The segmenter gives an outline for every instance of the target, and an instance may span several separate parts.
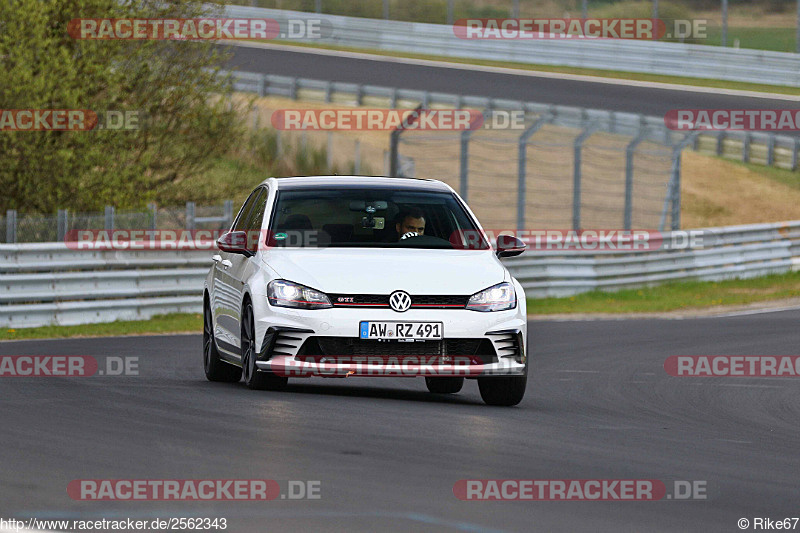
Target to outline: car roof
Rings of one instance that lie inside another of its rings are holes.
[[[345,188],[382,188],[410,190],[449,191],[451,190],[446,184],[438,180],[374,176],[318,176],[271,178],[263,183],[276,183],[278,190],[292,190],[326,188],[333,186]]]

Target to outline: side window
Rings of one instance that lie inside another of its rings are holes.
[[[248,220],[249,214],[262,188],[258,188],[252,192],[243,205],[232,227],[232,231],[242,231],[246,230],[246,224]]]
[[[248,215],[245,229],[249,231],[251,230],[260,231],[265,211],[268,193],[267,189],[262,187],[254,201],[253,209]]]

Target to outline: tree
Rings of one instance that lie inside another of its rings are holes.
[[[156,198],[158,190],[200,170],[238,141],[242,132],[227,98],[232,83],[217,72],[227,56],[210,41],[162,40],[74,40],[67,32],[69,21],[80,18],[188,18],[218,16],[222,8],[208,1],[184,0],[174,2],[155,0],[5,0],[0,2],[0,108],[4,110],[23,109],[89,109],[106,116],[112,111],[138,113],[138,128],[133,130],[51,131],[0,131],[0,211],[15,209],[50,214],[60,207],[75,210],[96,210],[107,204],[137,208]]]

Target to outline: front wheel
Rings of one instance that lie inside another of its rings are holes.
[[[272,372],[262,371],[258,369],[256,365],[255,338],[253,312],[251,301],[246,301],[241,316],[241,346],[242,372],[246,386],[251,389],[260,390],[280,390],[286,387],[289,378],[276,375]]]
[[[493,377],[478,378],[478,383],[480,394],[486,404],[494,406],[514,406],[521,402],[525,394],[527,381],[527,375],[521,376]]]
[[[429,392],[439,394],[452,394],[457,393],[462,389],[464,382],[464,377],[429,377],[425,376],[425,382]]]

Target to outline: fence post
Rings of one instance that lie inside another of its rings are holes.
[[[157,227],[157,204],[152,202],[147,206],[151,213],[151,218],[150,229],[154,231]]]
[[[800,138],[796,138],[794,141],[792,150],[791,169],[792,171],[797,170],[798,166],[798,153],[800,150]]]
[[[574,142],[573,196],[573,211],[572,224],[574,230],[579,230],[581,226],[580,214],[581,208],[581,158],[582,146],[586,139],[594,133],[594,126],[589,124],[578,136]]]
[[[469,148],[469,143],[472,130],[468,129],[461,133],[460,150],[460,167],[459,194],[466,203],[468,200],[468,188],[469,158],[468,154]]]
[[[398,172],[399,164],[399,147],[400,137],[404,130],[415,122],[419,117],[419,113],[423,110],[422,105],[420,105],[404,119],[402,123],[391,132],[390,137],[389,166],[389,177],[396,177]]]
[[[277,129],[275,130],[276,142],[276,156],[280,156],[282,152],[282,141],[281,130]]]
[[[191,231],[195,229],[195,210],[196,206],[194,202],[186,202],[186,229]]]
[[[552,120],[552,115],[547,114],[539,118],[521,134],[518,140],[518,169],[517,230],[525,230],[526,206],[527,195],[526,184],[527,143],[530,137],[536,133],[541,127]]]
[[[360,175],[361,159],[361,153],[360,140],[356,139],[355,141],[354,154],[354,175]]]
[[[57,214],[57,241],[62,242],[65,240],[67,231],[67,210],[58,209]]]
[[[332,102],[333,94],[333,83],[332,81],[328,81],[326,82],[325,91],[325,102],[328,103]]]
[[[395,109],[397,108],[398,98],[398,89],[399,88],[395,87],[392,89],[392,93],[390,101],[390,107],[391,109]]]
[[[115,210],[114,206],[105,206],[104,215],[105,220],[104,221],[104,230],[114,230],[115,220]]]
[[[12,209],[13,210],[7,210],[6,215],[6,243],[16,243],[17,241],[16,233],[17,227],[17,211]]]
[[[664,231],[666,220],[667,209],[671,204],[671,228],[674,232],[680,229],[681,207],[681,193],[680,189],[681,179],[681,154],[683,149],[694,141],[694,137],[700,133],[696,131],[686,135],[682,141],[673,147],[671,174],[668,186],[667,194],[665,197],[659,227],[659,231]]]
[[[634,171],[634,159],[635,151],[638,146],[646,137],[647,130],[643,128],[634,139],[630,142],[626,148],[625,186],[625,194],[624,217],[623,226],[626,231],[632,228],[632,195]]]
[[[298,79],[299,78],[295,77],[291,79],[290,88],[290,97],[293,101],[298,99]]]
[[[231,226],[233,219],[233,200],[226,200],[224,203],[224,215],[226,222],[226,228]]]

